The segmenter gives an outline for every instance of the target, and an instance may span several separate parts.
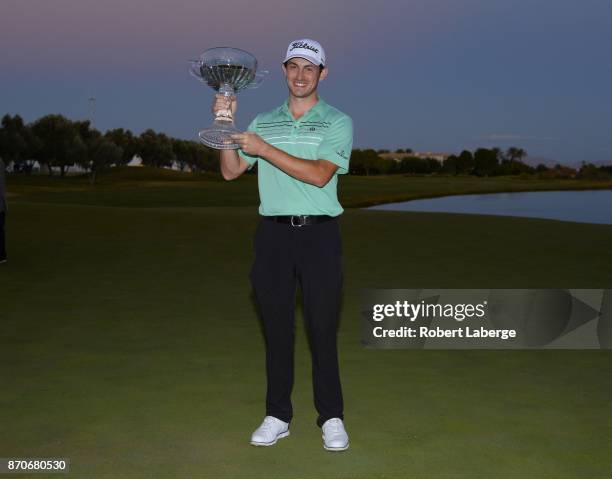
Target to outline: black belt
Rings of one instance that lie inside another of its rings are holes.
[[[263,218],[266,220],[275,222],[280,223],[290,224],[297,227],[315,224],[329,221],[335,219],[335,217],[326,215],[282,215],[280,216],[264,216]]]

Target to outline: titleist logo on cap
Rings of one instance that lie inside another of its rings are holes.
[[[315,47],[307,43],[303,42],[293,42],[289,51],[293,51],[293,50],[298,48],[311,50],[312,51],[319,54],[319,50]]]
[[[300,38],[289,43],[285,59],[283,63],[292,58],[301,57],[316,65],[325,66],[326,61],[325,56],[325,52],[321,44],[314,40],[307,38]]]

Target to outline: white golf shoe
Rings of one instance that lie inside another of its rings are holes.
[[[324,448],[329,451],[343,451],[349,448],[349,439],[342,420],[338,418],[333,418],[328,420],[322,425]]]
[[[278,439],[289,436],[289,424],[272,416],[266,416],[259,428],[254,431],[251,437],[251,444],[257,446],[270,446],[276,444]]]

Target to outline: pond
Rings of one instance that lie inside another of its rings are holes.
[[[374,210],[403,211],[434,212],[495,215],[540,218],[579,222],[602,224],[612,224],[612,190],[587,190],[585,191],[553,191],[460,195],[418,200],[380,205],[368,208]]]

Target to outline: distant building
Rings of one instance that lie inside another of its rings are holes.
[[[168,169],[176,171],[191,172],[192,170],[190,166],[185,164],[181,165],[178,161],[172,161],[171,165],[161,167],[164,169]],[[139,155],[134,155],[133,157],[127,164],[128,167],[144,167],[143,160]]]
[[[128,167],[141,167],[143,166],[143,162],[142,158],[137,155],[134,155],[130,161],[127,164]]]
[[[29,159],[20,163],[21,168],[25,171],[33,172],[39,172],[41,167],[38,161],[33,159]],[[6,171],[9,173],[14,173],[20,171],[16,167],[15,163],[12,160],[6,167]],[[47,171],[48,173],[48,168]]]
[[[400,161],[405,158],[411,157],[414,158],[425,159],[429,158],[437,160],[441,163],[445,161],[448,157],[452,155],[451,153],[437,152],[419,152],[403,153],[392,152],[388,153],[383,153],[378,155],[381,157],[387,159],[391,159],[396,161]]]
[[[181,165],[178,161],[173,161],[171,165],[172,166],[165,166],[162,168],[167,169],[173,170],[175,171],[192,172],[192,170],[190,166],[185,164]]]
[[[82,174],[86,173],[90,171],[89,169],[77,164],[65,166],[64,173],[66,175],[75,175]],[[37,161],[33,164],[32,172],[38,172],[44,174],[49,174],[49,166],[46,164],[41,164]],[[51,169],[52,173],[57,175],[61,174],[61,168],[57,166],[52,166]]]

